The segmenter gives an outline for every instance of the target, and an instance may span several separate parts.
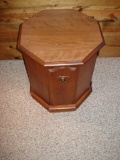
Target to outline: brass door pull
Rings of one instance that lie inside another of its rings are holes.
[[[66,78],[69,78],[69,76],[60,76],[56,77],[59,78],[61,84],[62,83],[66,83]]]

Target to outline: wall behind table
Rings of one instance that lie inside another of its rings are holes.
[[[61,0],[62,1],[56,0],[33,0],[1,0],[0,3],[0,59],[22,59],[22,55],[16,48],[17,40],[19,25],[27,19],[31,17],[40,11],[44,9],[71,9],[73,8],[85,14],[94,18],[99,21],[104,37],[106,44],[101,50],[99,56],[102,57],[120,56],[120,5],[120,1],[116,0],[87,0],[89,1],[83,0],[71,0],[67,1]]]

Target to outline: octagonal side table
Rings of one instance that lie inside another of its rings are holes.
[[[92,92],[91,81],[93,72],[97,55],[99,51],[104,44],[103,36],[102,35],[97,21],[77,11],[69,9],[71,10],[46,10],[39,12],[39,13],[23,23],[20,27],[18,42],[18,50],[22,51],[24,60],[30,83],[30,92],[33,98],[35,99],[50,112],[59,111],[68,111],[75,110],[88,96]]]

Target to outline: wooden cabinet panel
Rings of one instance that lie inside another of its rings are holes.
[[[91,84],[92,76],[94,69],[95,63],[97,56],[97,54],[95,54],[92,58],[88,60],[85,64],[80,66],[79,68],[78,79],[77,84],[76,99],[78,100],[83,94],[85,92],[89,89],[87,88],[90,88]]]
[[[47,72],[46,68],[45,68],[36,62],[27,55],[25,54],[23,55],[24,57],[26,68],[30,82],[30,90],[31,90],[37,94],[39,96],[45,101],[48,103],[49,103],[49,97],[48,82]]]
[[[75,103],[76,86],[77,81],[78,69],[76,66],[72,67],[71,66],[69,67],[58,67],[50,69],[49,68],[50,90],[50,104],[52,105],[56,105],[69,104],[67,103],[71,104]]]

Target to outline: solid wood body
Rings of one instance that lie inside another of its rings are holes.
[[[22,51],[24,59],[30,82],[30,92],[32,96],[48,110],[52,112],[57,111],[68,111],[75,110],[87,97],[92,91],[91,82],[93,72],[98,51],[104,45],[104,41],[97,21],[83,14],[78,11],[72,10],[50,10],[46,11],[42,11],[32,18],[23,23],[20,28],[18,43],[18,49]]]
[[[48,110],[52,112],[55,111],[68,111],[75,110],[87,97],[91,92],[92,91],[91,82],[93,72],[97,54],[96,54],[91,58],[83,65],[68,66],[64,66],[44,67],[37,62],[32,59],[26,54],[24,54],[24,59],[29,78],[30,82],[30,92],[33,98],[34,98],[40,103]],[[59,78],[58,77],[62,75],[63,76],[68,76],[68,78],[66,78],[66,82],[61,83]]]

